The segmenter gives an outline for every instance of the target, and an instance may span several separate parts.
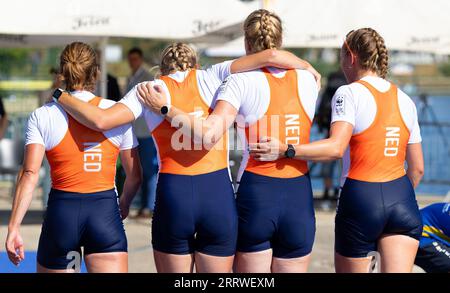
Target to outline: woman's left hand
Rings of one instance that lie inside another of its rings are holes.
[[[262,137],[258,143],[249,143],[249,150],[250,154],[255,160],[260,161],[273,161],[278,159],[284,157],[284,153],[286,152],[287,146],[281,142],[277,139],[272,137]]]
[[[142,83],[137,86],[138,97],[143,104],[150,110],[160,115],[161,108],[167,104],[167,98],[165,93],[161,86],[155,85],[151,82],[145,82],[147,83]]]
[[[314,78],[315,78],[318,89],[319,92],[321,88],[321,75],[311,64],[306,70],[313,74]]]

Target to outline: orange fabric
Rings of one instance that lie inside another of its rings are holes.
[[[298,87],[297,74],[295,70],[288,70],[283,78],[278,78],[272,75],[267,69],[263,69],[270,87],[270,101],[268,109],[265,115],[255,123],[246,128],[246,136],[249,143],[257,142],[260,138],[265,136],[278,138],[283,143],[295,145],[308,143],[310,138],[311,121],[301,103],[298,91]],[[246,171],[252,172],[261,175],[280,178],[292,178],[304,175],[308,172],[307,162],[302,160],[283,158],[270,162],[263,162],[257,161],[250,157],[247,164]]]
[[[198,175],[216,171],[228,167],[228,139],[226,134],[213,146],[206,148],[200,143],[195,143],[188,137],[184,137],[179,130],[172,127],[169,122],[165,120],[159,126],[154,129],[152,133],[158,148],[160,163],[160,172],[181,175]],[[170,93],[171,99],[171,104],[185,112],[205,118],[213,111],[202,99],[198,87],[196,74],[196,70],[191,70],[186,77],[184,81],[179,82],[167,76],[160,77],[165,83]],[[172,146],[172,139],[174,143]]]
[[[402,118],[398,103],[398,94],[397,87],[392,84],[389,90],[384,93],[380,92],[368,83],[361,80],[357,81],[364,86],[370,91],[374,98],[377,106],[377,112],[374,121],[367,129],[360,133],[352,136],[350,143],[350,168],[348,177],[353,179],[370,182],[385,182],[393,180],[405,175],[404,162],[405,164],[407,144],[409,140],[410,133]]]
[[[110,142],[101,132],[97,132],[86,127],[79,123],[68,114],[68,130],[62,141],[54,148],[45,153],[49,162],[51,171],[52,187],[59,190],[71,192],[85,193],[89,193],[107,190],[111,189],[115,187],[115,183],[116,163],[119,152],[119,148]],[[98,106],[100,102],[101,98],[97,97],[88,102],[94,105]]]

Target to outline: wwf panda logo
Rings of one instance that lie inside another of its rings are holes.
[[[344,115],[345,113],[345,101],[343,97],[342,96],[338,96],[335,101],[335,113],[338,115]]]

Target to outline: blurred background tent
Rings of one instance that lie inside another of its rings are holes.
[[[363,27],[371,27],[377,30],[385,39],[387,46],[392,50],[439,53],[440,54],[450,54],[450,25],[445,25],[448,21],[448,13],[450,9],[450,0],[434,0],[428,3],[421,0],[321,0],[267,0],[262,2],[263,6],[276,12],[283,21],[284,36],[283,45],[288,48],[339,48],[342,44],[344,37],[350,30]],[[207,54],[218,56],[236,56],[245,54],[243,46],[243,38],[231,41],[225,45],[215,46],[207,50]]]
[[[243,19],[253,10],[258,7],[257,3],[247,3],[239,1],[221,1],[199,0],[192,1],[176,0],[167,1],[117,0],[71,0],[67,1],[45,0],[36,1],[16,0],[10,2],[0,10],[0,42],[1,47],[24,47],[49,46],[67,43],[74,40],[91,41],[100,41],[100,48],[104,51],[109,37],[126,37],[158,39],[184,40],[193,42],[222,43],[235,38],[242,34],[241,29]],[[102,70],[102,97],[106,92],[106,70]],[[106,67],[104,62],[101,67]],[[105,58],[101,60],[106,63]]]

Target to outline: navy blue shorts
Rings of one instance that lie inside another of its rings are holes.
[[[156,202],[152,223],[152,243],[155,250],[165,253],[176,254],[189,254],[197,251],[211,256],[231,256],[235,254],[237,235],[237,214],[234,193],[227,168],[213,172],[194,176],[160,173],[158,178]]]
[[[397,234],[406,235],[418,240],[420,239],[422,231],[422,222],[413,187],[406,175],[395,180],[382,183],[374,183],[361,181],[347,178],[340,195],[335,222],[335,248],[336,252],[345,257],[366,257],[369,252],[377,251],[377,243],[380,237],[384,234]]]
[[[127,252],[127,241],[122,221],[119,210],[116,191],[114,189],[101,192],[86,194],[66,192],[52,189],[49,195],[46,215],[44,220],[40,237],[37,255],[37,260],[40,265],[49,269],[65,269],[74,260],[67,254],[72,251],[78,252],[81,257],[81,247],[84,247],[84,254],[115,252]]]
[[[315,218],[311,183],[308,175],[294,178],[276,178],[258,175],[250,172],[244,172],[237,193],[237,203],[239,219],[238,245],[237,250],[241,252],[254,252],[272,249],[274,257],[283,258],[295,258],[305,256],[311,252],[315,235]]]

